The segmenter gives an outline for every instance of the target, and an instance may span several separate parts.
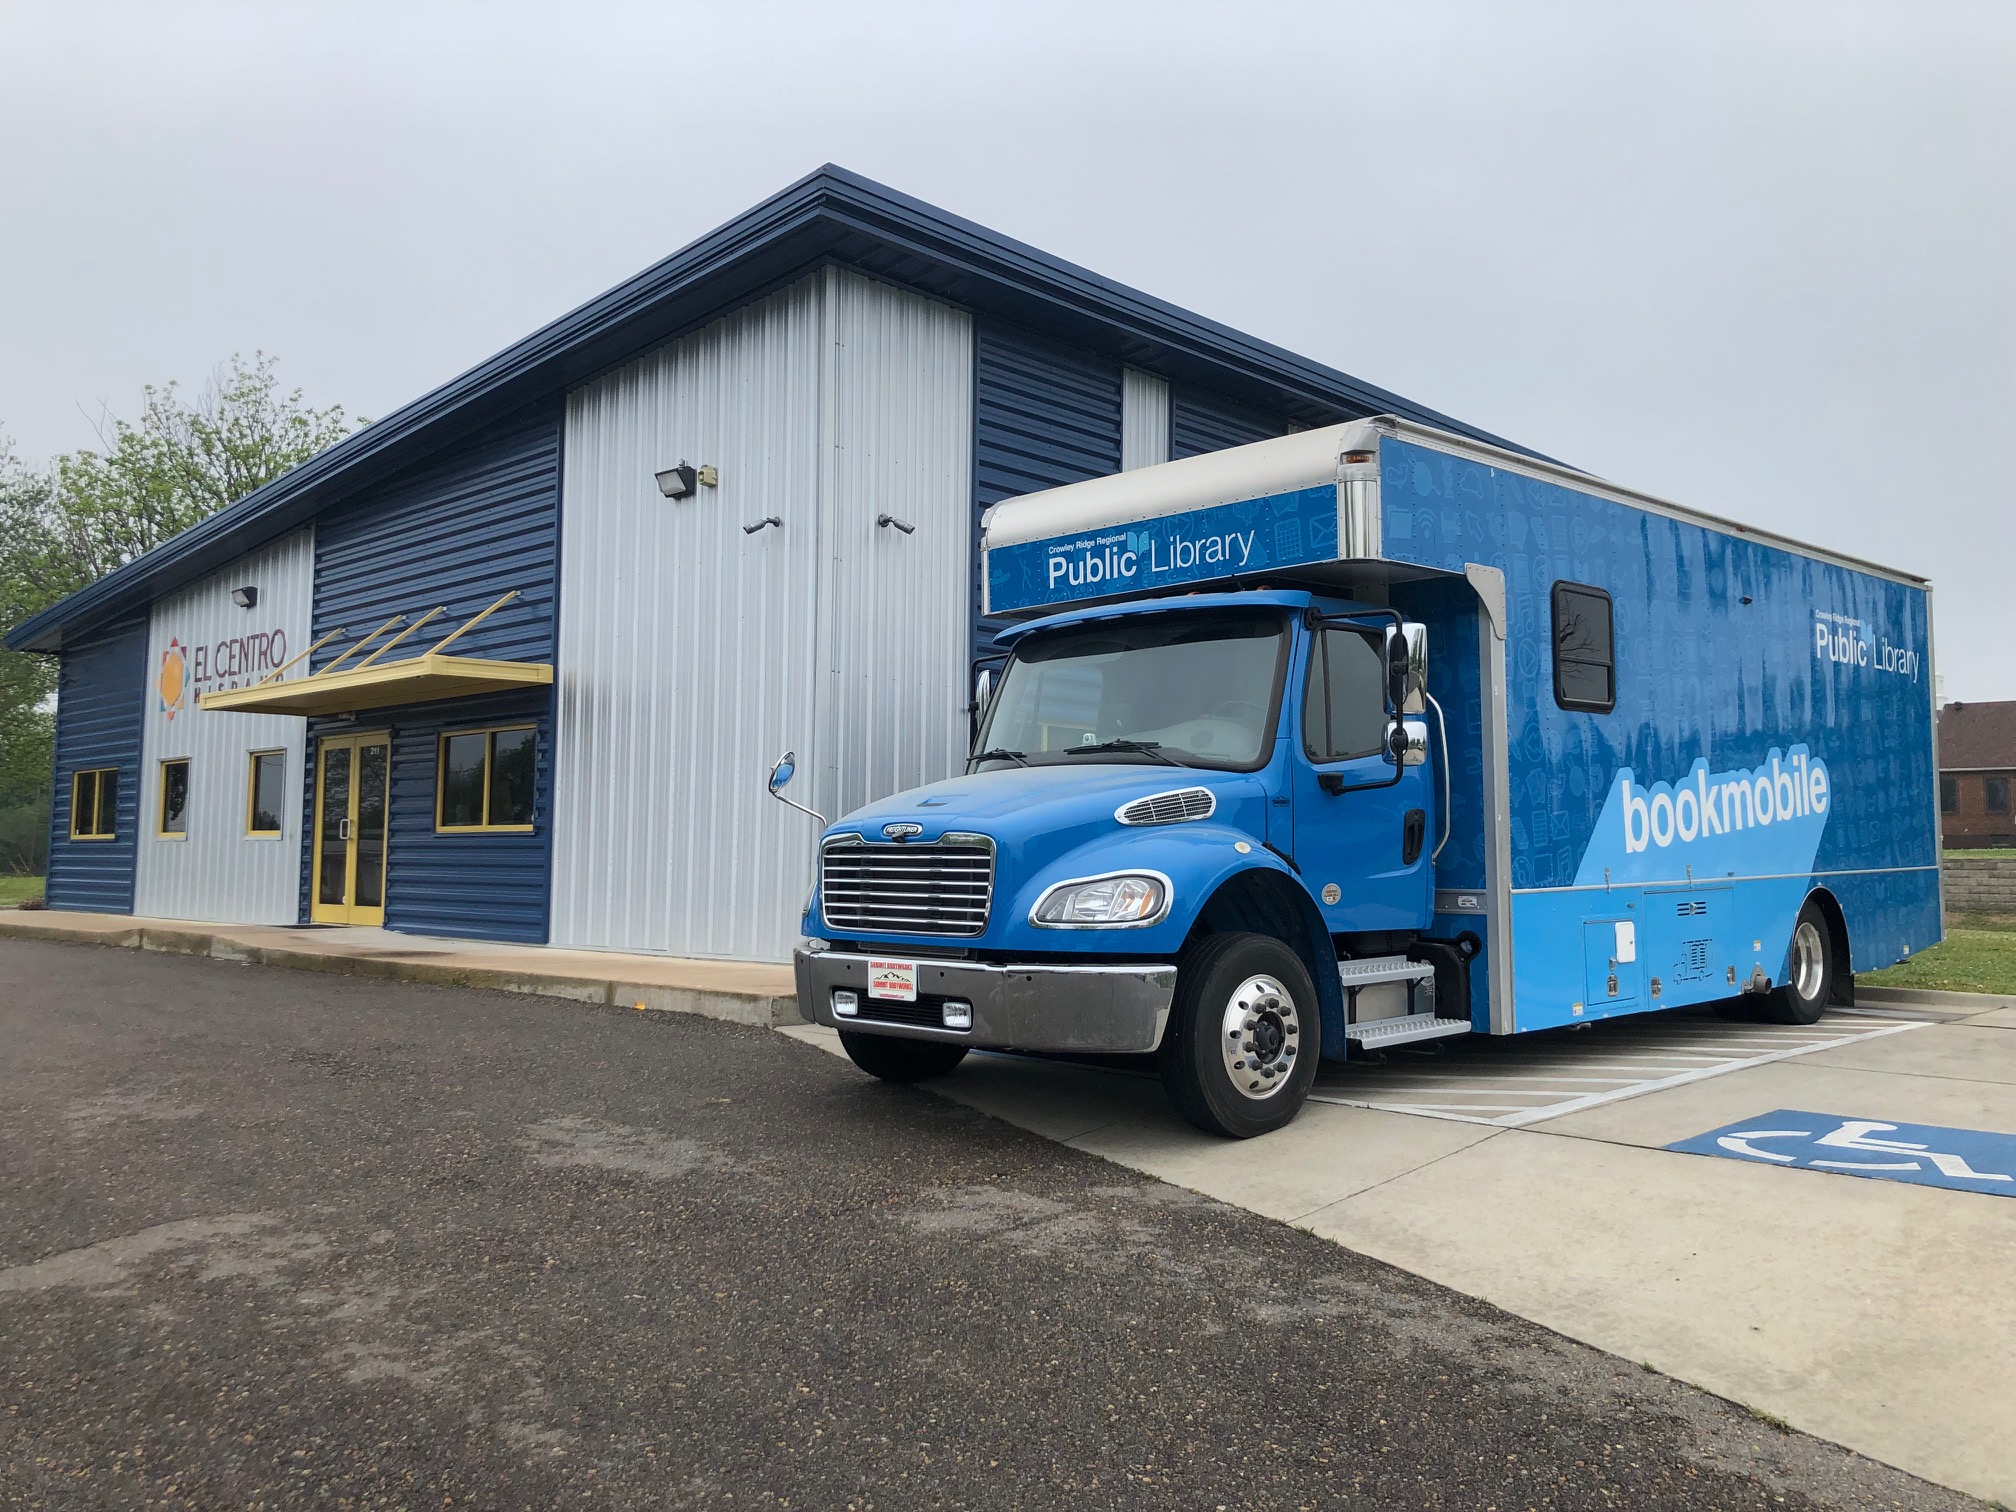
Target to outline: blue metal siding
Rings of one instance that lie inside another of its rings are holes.
[[[306,834],[312,826],[313,778],[320,736],[389,728],[392,737],[386,927],[416,934],[545,944],[548,935],[553,769],[550,689],[380,711],[351,720],[311,720],[306,766],[310,775],[303,827]],[[539,731],[535,788],[535,827],[531,833],[436,833],[435,822],[439,736],[445,731],[535,723]],[[310,865],[302,867],[301,919],[309,919]]]
[[[413,617],[443,603],[449,611],[402,645],[392,657],[419,652],[510,588],[521,595],[453,645],[451,654],[546,662],[555,660],[561,417],[556,405],[473,439],[445,458],[366,493],[317,523],[313,629],[317,637],[340,625],[352,634],[315,654],[316,666],[325,665],[347,644],[398,613]],[[552,810],[550,688],[367,713],[354,720],[311,719],[307,767],[312,774],[318,737],[354,729],[391,730],[393,787],[386,911],[387,927],[429,934],[542,943],[547,938]],[[541,728],[534,831],[530,834],[438,835],[434,831],[435,741],[442,730],[536,720]],[[302,918],[307,919],[313,795],[311,778],[305,800]]]
[[[973,447],[976,509],[972,655],[975,661],[995,658],[992,638],[1008,621],[981,617],[977,514],[999,500],[1121,471],[1122,450],[1122,366],[1118,361],[1052,343],[1022,330],[988,321],[976,321]]]
[[[449,611],[394,651],[393,658],[419,653],[511,587],[521,596],[453,645],[452,655],[546,661],[554,656],[561,420],[557,404],[518,426],[475,438],[445,460],[372,490],[317,522],[313,633],[316,639],[341,625],[350,634],[315,653],[314,666],[326,666],[347,645],[399,613],[413,618],[440,604]]]
[[[51,843],[46,894],[50,908],[111,913],[132,913],[137,839],[148,618],[144,611],[64,648],[60,665]],[[115,839],[109,841],[73,841],[69,838],[72,776],[77,770],[109,766],[118,767]]]
[[[1284,418],[1261,413],[1214,394],[1179,385],[1171,385],[1170,458],[1174,460],[1285,435],[1288,428]]]

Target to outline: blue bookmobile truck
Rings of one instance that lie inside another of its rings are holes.
[[[1013,617],[965,775],[876,802],[826,827],[795,970],[802,1016],[834,1028],[864,1071],[901,1082],[945,1074],[972,1048],[1156,1055],[1172,1102],[1201,1129],[1251,1137],[1293,1118],[1323,1059],[1463,1033],[1507,1035],[1721,1000],[1801,1024],[1852,998],[1852,971],[1890,964],[1941,938],[1929,587],[1924,581],[1621,489],[1569,469],[1387,417],[1317,430],[1007,500],[983,521],[984,609]]]

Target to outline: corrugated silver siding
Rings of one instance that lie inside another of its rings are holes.
[[[1160,464],[1170,460],[1170,390],[1166,381],[1154,375],[1132,368],[1123,369],[1122,416],[1122,471]]]
[[[314,561],[314,530],[306,527],[156,602],[151,613],[147,656],[134,912],[144,916],[240,923],[292,923],[299,883],[304,722],[298,717],[200,710],[200,694],[249,684],[308,648]],[[250,752],[284,749],[288,800],[281,808],[282,832],[276,839],[246,836]],[[186,840],[158,838],[161,761],[188,758],[190,783]],[[183,695],[172,711],[163,704],[161,674],[172,644],[189,671]],[[230,601],[234,588],[256,586],[258,602],[248,611]]]
[[[552,942],[558,945],[756,959],[787,957],[812,873],[814,825],[765,794],[767,767],[788,746],[802,757],[795,797],[830,814],[954,770],[964,751],[963,674],[969,540],[971,333],[963,312],[835,269],[824,269],[575,392],[568,403],[563,492]],[[719,486],[675,502],[660,496],[652,474],[681,460],[719,468]],[[910,536],[873,523],[885,511],[918,527]],[[741,527],[772,514],[784,523],[749,535]]]
[[[830,448],[831,486],[822,488],[821,644],[832,679],[823,685],[817,744],[805,754],[820,773],[817,808],[833,817],[878,798],[962,771],[968,747],[966,622],[974,533],[970,504],[973,352],[970,323],[963,311],[851,274],[828,269],[829,383],[835,415]],[[883,512],[917,528],[910,534],[875,523]]]

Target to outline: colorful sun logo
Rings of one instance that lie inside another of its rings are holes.
[[[185,650],[177,639],[171,639],[170,645],[163,654],[161,667],[157,681],[157,691],[162,711],[170,722],[183,706],[187,688],[187,663]]]

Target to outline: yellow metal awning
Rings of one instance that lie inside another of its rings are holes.
[[[199,701],[203,709],[311,716],[352,712],[505,691],[554,682],[552,664],[471,658],[432,653],[419,657],[204,694]]]

